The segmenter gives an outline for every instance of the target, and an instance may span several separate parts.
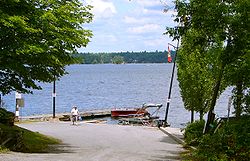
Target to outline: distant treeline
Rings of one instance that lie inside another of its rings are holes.
[[[81,53],[77,54],[77,57],[78,63],[83,64],[104,64],[111,63],[115,64],[130,63],[167,63],[168,57],[168,52],[166,51],[158,51],[150,52],[145,51],[141,52],[121,52],[101,53]],[[176,51],[171,51],[172,60],[173,58],[174,60],[175,52]]]

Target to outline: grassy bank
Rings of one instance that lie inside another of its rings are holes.
[[[10,150],[11,151],[15,151],[29,153],[42,153],[49,152],[54,149],[49,145],[52,145],[59,144],[60,140],[43,135],[39,133],[30,131],[19,127],[17,126],[11,126],[5,125],[0,123],[0,153],[3,152]]]

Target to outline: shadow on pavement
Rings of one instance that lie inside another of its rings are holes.
[[[161,142],[172,144],[180,144],[178,143],[174,140],[168,136],[163,137],[160,141]]]
[[[76,147],[66,144],[58,144],[56,145],[50,145],[47,152],[43,152],[46,153],[58,154],[63,153],[76,153],[75,149],[79,148],[77,147]]]
[[[175,151],[171,151],[163,150],[165,151],[160,151],[166,154],[165,156],[153,156],[153,159],[150,161],[179,161],[181,160],[180,153],[180,152]]]

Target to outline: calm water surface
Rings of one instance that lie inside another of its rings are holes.
[[[85,111],[101,109],[106,109],[128,107],[140,107],[144,103],[161,103],[165,106],[159,111],[159,116],[163,119],[165,115],[166,100],[168,93],[172,67],[172,64],[126,64],[122,65],[106,64],[100,64],[96,65],[71,65],[66,68],[69,74],[66,75],[56,82],[56,91],[57,95],[56,100],[56,113],[69,112],[72,106],[74,105],[78,106],[80,111]],[[39,91],[34,91],[33,95],[23,95],[25,102],[25,107],[21,109],[20,113],[22,116],[42,114],[48,114],[52,113],[52,84],[41,84],[43,90]],[[173,84],[172,95],[168,118],[168,122],[174,127],[181,127],[190,120],[190,113],[184,109],[184,106],[180,94],[177,80],[175,74],[175,79]],[[230,90],[226,90],[218,102],[216,109],[219,109],[215,112],[220,116],[227,114],[227,107],[228,97],[230,94]],[[13,93],[3,97],[6,106],[8,110],[13,111],[15,110],[15,97]]]

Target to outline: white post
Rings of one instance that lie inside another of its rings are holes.
[[[19,115],[20,117],[19,110],[19,106],[17,102],[17,100],[22,98],[21,93],[15,92],[16,108],[15,115],[16,116],[16,120],[18,120]]]

